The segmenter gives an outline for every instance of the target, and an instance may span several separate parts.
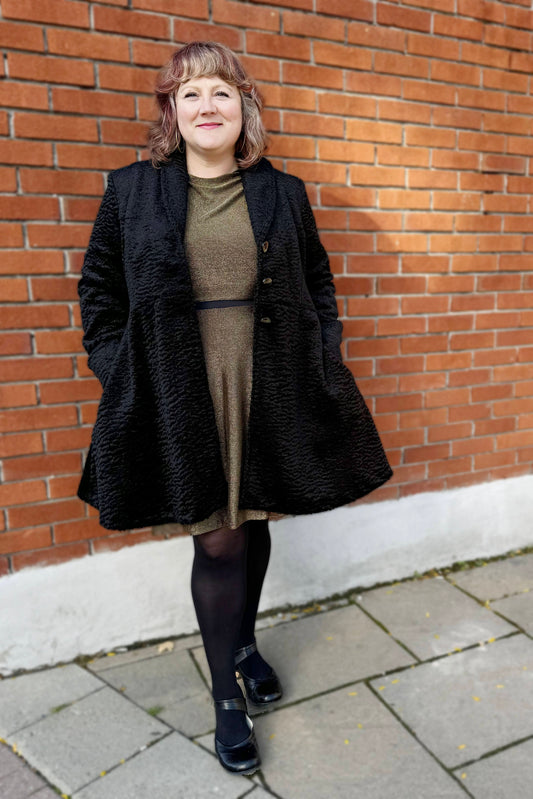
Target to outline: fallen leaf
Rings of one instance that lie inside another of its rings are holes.
[[[174,649],[174,642],[172,641],[167,641],[160,644],[157,649],[159,655],[160,654],[164,652],[172,652]]]

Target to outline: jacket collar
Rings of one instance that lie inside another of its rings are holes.
[[[262,158],[258,163],[251,167],[239,170],[254,236],[258,247],[263,243],[270,227],[275,211],[275,191],[274,170],[267,158]],[[187,211],[188,175],[185,154],[175,150],[170,156],[170,160],[161,164],[161,175],[163,199],[171,230],[177,231],[181,245],[184,241]]]

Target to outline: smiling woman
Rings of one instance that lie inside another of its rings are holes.
[[[100,524],[114,530],[152,525],[154,533],[185,532],[192,535],[194,551],[190,588],[211,674],[216,717],[215,750],[224,769],[248,775],[261,765],[254,730],[235,670],[242,676],[248,701],[265,707],[280,699],[283,691],[275,671],[257,652],[255,621],[271,548],[269,519],[320,512],[351,503],[386,482],[393,475],[370,413],[341,354],[342,324],[338,317],[333,278],[302,180],[274,168],[263,155],[266,145],[261,98],[235,54],[217,42],[193,42],[176,51],[161,73],[155,90],[161,114],[149,133],[151,159],[112,171],[91,237],[78,287],[84,335],[82,340],[103,390],[78,496],[100,509]]]
[[[236,170],[235,145],[241,133],[242,121],[241,98],[237,88],[221,80],[218,76],[212,77],[203,76],[188,80],[180,86],[176,98],[177,123],[181,134],[187,145],[187,163],[189,174],[201,177],[214,177]]]

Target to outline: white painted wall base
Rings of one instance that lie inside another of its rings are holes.
[[[498,555],[533,543],[533,474],[442,492],[428,492],[395,500],[339,508],[325,513],[289,518],[271,523],[272,551],[260,607],[262,611],[288,603],[303,603],[359,587],[367,587],[464,560]],[[6,676],[18,669],[31,669],[70,660],[80,654],[94,654],[121,645],[198,631],[190,590],[190,575],[193,552],[191,537],[143,543],[117,552],[102,553],[53,566],[30,568],[0,579],[0,673]]]

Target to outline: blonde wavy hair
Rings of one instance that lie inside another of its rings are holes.
[[[259,161],[267,147],[267,135],[261,116],[263,105],[263,99],[255,84],[247,74],[242,64],[233,51],[223,44],[213,41],[193,41],[176,50],[167,64],[163,66],[159,73],[155,88],[155,94],[159,109],[159,118],[149,129],[148,146],[153,166],[157,168],[161,163],[169,160],[170,154],[181,147],[183,139],[177,123],[176,94],[181,84],[193,78],[217,76],[229,84],[237,87],[240,93],[243,123],[241,133],[235,147],[235,158],[240,168],[248,168]]]

